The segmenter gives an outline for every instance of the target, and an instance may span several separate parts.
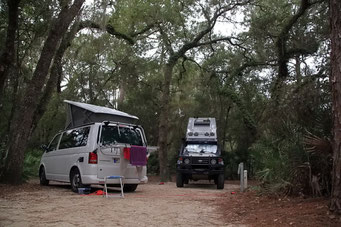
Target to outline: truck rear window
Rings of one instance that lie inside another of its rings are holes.
[[[103,145],[107,145],[112,144],[121,143],[140,146],[144,146],[143,145],[141,134],[139,130],[132,127],[120,126],[121,127],[115,126],[105,126],[105,124],[102,128],[101,138],[101,142]]]

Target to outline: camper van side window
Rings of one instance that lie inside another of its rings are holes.
[[[77,147],[86,146],[89,134],[90,128],[91,127],[84,127],[84,128],[69,130],[63,133],[60,144],[59,149],[64,149],[68,148]]]
[[[48,152],[56,150],[57,148],[58,143],[60,138],[60,134],[56,135],[49,145],[48,150]]]

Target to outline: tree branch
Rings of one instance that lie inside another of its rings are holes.
[[[277,51],[278,72],[278,76],[276,80],[272,89],[273,96],[276,103],[278,103],[279,99],[279,96],[283,81],[287,78],[289,73],[288,71],[287,64],[290,58],[294,52],[292,50],[288,52],[286,47],[289,36],[289,33],[295,23],[297,23],[298,19],[303,16],[308,9],[308,8],[314,4],[318,3],[318,1],[311,3],[307,0],[301,0],[300,6],[298,10],[288,21],[284,26],[281,31],[275,43],[275,44]]]
[[[278,68],[279,66],[278,73],[278,77],[281,78],[286,78],[288,75],[287,63],[289,59],[289,57],[287,53],[286,44],[289,36],[289,32],[291,29],[301,16],[305,15],[304,14],[311,4],[310,5],[309,0],[301,0],[300,6],[298,10],[289,20],[284,26],[281,31],[276,41],[276,45],[278,58]]]
[[[104,28],[98,24],[92,21],[88,20],[80,22],[79,26],[79,30],[86,28],[102,30],[104,30],[110,34],[116,37],[116,38],[125,40],[129,45],[133,45],[136,43],[135,42],[134,38],[147,32],[152,29],[155,25],[156,24],[147,24],[145,28],[141,29],[141,30],[130,34],[126,34],[119,32],[110,24],[105,25],[105,27]]]
[[[200,46],[204,45],[204,43],[199,43],[201,39],[211,31],[215,25],[218,18],[222,15],[228,11],[232,10],[238,6],[245,5],[251,1],[252,0],[246,0],[248,1],[243,1],[240,3],[238,2],[231,6],[228,6],[220,7],[215,11],[213,16],[209,19],[207,19],[207,25],[205,29],[200,32],[190,41],[186,43],[175,53],[170,57],[169,62],[175,62],[181,57],[183,57],[186,52],[191,49]],[[212,41],[215,42],[219,42],[219,39],[217,39]],[[210,43],[210,42],[205,43],[205,45],[211,44]],[[222,40],[227,40],[226,38]]]
[[[107,24],[105,28],[108,33],[115,36],[116,37],[120,39],[124,39],[126,41],[131,45],[134,45],[135,43],[134,39],[131,36],[121,33],[117,31],[116,30],[112,25],[108,24]]]

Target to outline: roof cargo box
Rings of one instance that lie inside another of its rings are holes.
[[[197,140],[206,141],[217,141],[217,131],[216,122],[215,118],[189,118],[187,129],[186,138],[187,141],[199,141]]]
[[[77,102],[66,100],[63,101],[67,104],[67,117],[66,124],[65,128],[71,128],[80,126],[86,124],[95,122],[112,121],[133,124],[135,124],[138,119],[138,117],[129,114],[124,112],[109,108],[100,106]]]

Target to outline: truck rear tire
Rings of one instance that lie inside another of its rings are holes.
[[[183,187],[184,186],[184,182],[183,177],[181,173],[177,173],[176,176],[176,186],[179,187]]]
[[[185,183],[183,184],[189,184],[189,180],[188,177],[186,177],[183,182]]]
[[[224,189],[224,174],[219,174],[217,178],[217,189]]]

